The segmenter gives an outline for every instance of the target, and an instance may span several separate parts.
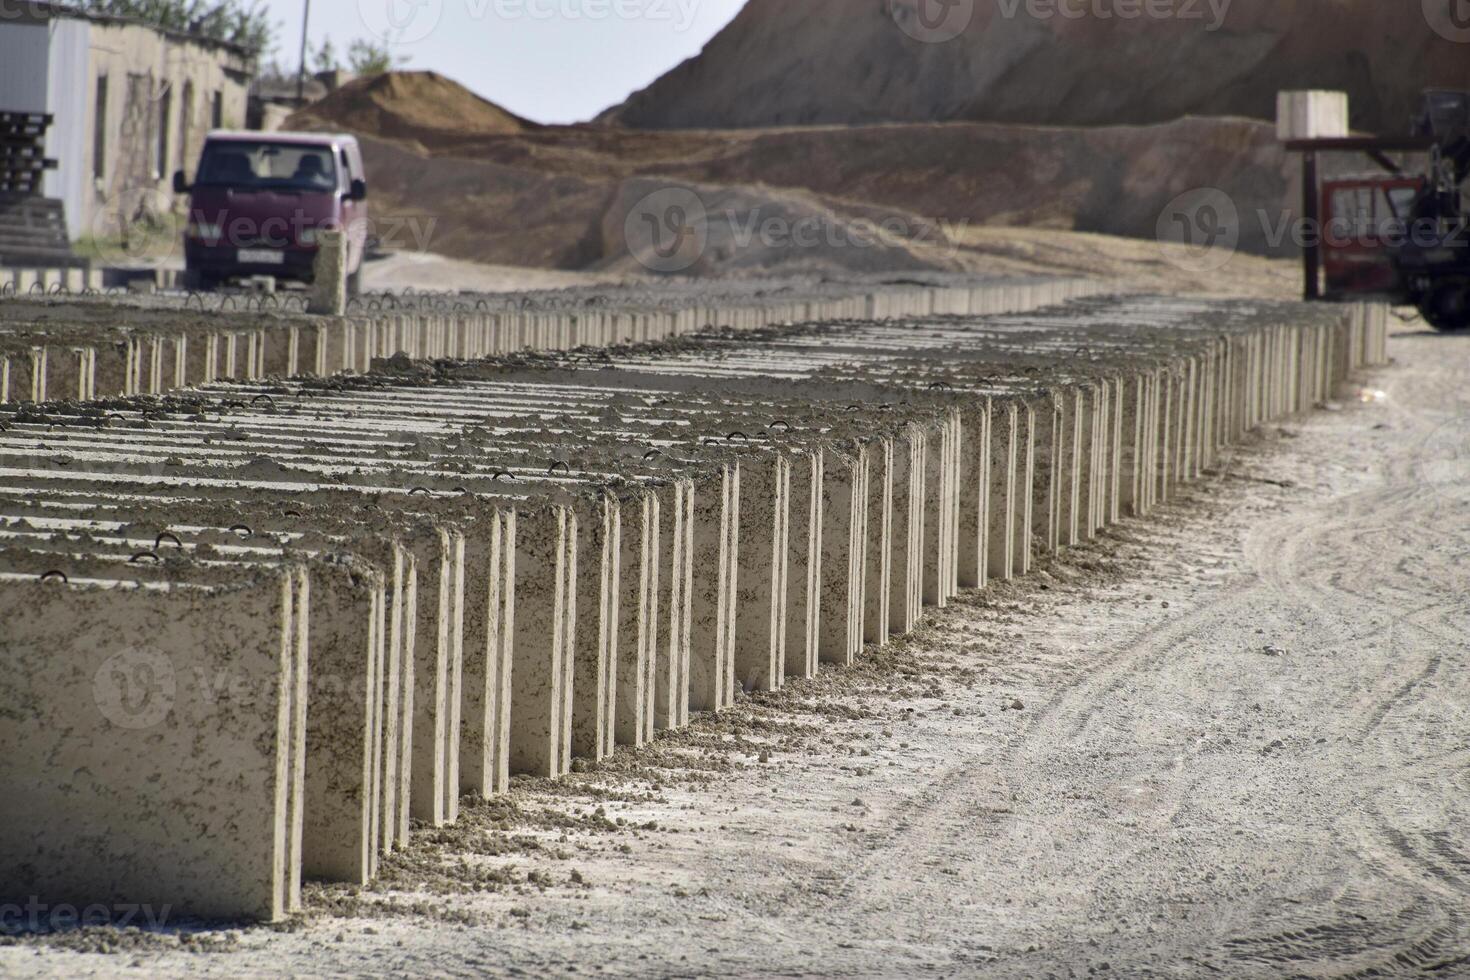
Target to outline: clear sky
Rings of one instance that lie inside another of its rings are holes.
[[[329,35],[340,56],[354,38],[389,42],[393,53],[407,58],[404,68],[433,69],[523,116],[543,123],[584,121],[695,53],[743,7],[744,0],[311,0],[309,40],[313,48]],[[265,8],[279,25],[276,58],[282,66],[294,72],[298,57],[304,0],[265,0]]]

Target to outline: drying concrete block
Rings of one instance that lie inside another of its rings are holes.
[[[1085,384],[1077,390],[1077,414],[1078,444],[1074,458],[1078,467],[1074,483],[1076,494],[1076,533],[1079,540],[1089,540],[1095,535],[1097,528],[1098,485],[1100,440],[1102,439],[1101,416],[1102,410],[1100,388],[1094,384]]]
[[[322,230],[318,232],[317,249],[313,270],[313,281],[307,305],[308,312],[319,315],[342,316],[346,311],[347,251],[346,234],[340,230]]]
[[[509,771],[554,778],[566,772],[565,716],[572,638],[575,628],[577,519],[568,507],[554,505],[538,512],[518,514],[516,548],[516,597],[509,750]]]
[[[958,462],[959,470],[956,587],[966,589],[984,588],[987,584],[989,516],[992,451],[992,435],[991,431],[992,403],[989,397],[965,413],[962,439]]]
[[[658,529],[659,569],[666,584],[662,594],[667,599],[658,610],[654,640],[654,710],[653,725],[656,730],[680,727],[688,723],[692,609],[693,569],[694,484],[688,480],[676,480],[660,488],[660,523]]]
[[[788,677],[814,678],[819,663],[818,646],[822,553],[824,452],[820,449],[797,453],[792,459],[788,580],[788,608],[786,634],[785,672]]]
[[[1080,542],[1083,471],[1083,443],[1085,418],[1084,393],[1080,387],[1069,387],[1058,396],[1061,409],[1060,423],[1058,499],[1059,541],[1060,546],[1075,546]]]
[[[734,674],[732,653],[735,593],[738,570],[740,486],[741,469],[738,463],[725,463],[714,480],[704,481],[696,489],[693,516],[693,562],[691,588],[691,644],[688,677],[690,710],[718,710],[732,703]]]
[[[1144,456],[1143,443],[1145,427],[1146,376],[1140,373],[1121,379],[1119,441],[1117,453],[1117,466],[1122,476],[1118,486],[1118,509],[1124,514],[1136,517],[1142,515],[1140,489],[1143,477],[1140,467]]]
[[[893,551],[892,536],[893,532],[895,447],[894,439],[880,437],[869,442],[870,462],[868,489],[865,555],[864,621],[863,642],[882,645],[888,641],[890,621],[891,582]]]
[[[1013,514],[1014,527],[1012,537],[1015,549],[1012,565],[1015,573],[1021,575],[1030,574],[1036,550],[1033,502],[1036,498],[1037,473],[1036,456],[1036,442],[1040,428],[1038,407],[1029,404],[1022,407],[1018,415],[1018,469],[1019,491],[1017,495],[1017,506]]]
[[[105,584],[67,584],[11,574],[0,581],[0,604],[7,610],[0,648],[7,666],[0,690],[0,786],[0,827],[0,902],[145,904],[192,916],[277,920],[293,909],[293,795],[303,738],[292,726],[304,695],[298,659],[306,656],[296,622],[299,578],[288,569],[242,571],[235,586],[112,588]]]
[[[384,655],[385,580],[381,572],[360,562],[345,558],[339,563],[323,564],[314,569],[313,601],[309,622],[312,662],[308,685],[307,742],[303,844],[303,872],[309,878],[362,885],[371,878],[380,837],[374,833],[375,811],[380,811],[376,747],[381,744],[382,666]]]
[[[784,680],[787,597],[787,573],[789,553],[790,461],[782,455],[770,455],[741,464],[740,511],[740,536],[734,610],[735,625],[731,655],[734,684],[747,691],[779,690]]]
[[[1105,466],[1107,473],[1107,506],[1103,523],[1114,524],[1121,519],[1123,512],[1122,498],[1123,464],[1123,454],[1125,422],[1124,378],[1116,377],[1108,380],[1107,385],[1109,412],[1109,424]]]
[[[578,511],[578,567],[575,634],[572,655],[573,678],[569,730],[572,755],[598,760],[612,753],[615,747],[615,726],[616,670],[618,661],[621,536],[621,508],[615,499],[605,494]],[[637,638],[630,635],[622,641],[632,646]]]
[[[861,648],[864,606],[866,525],[869,455],[867,447],[858,447],[850,455],[830,453],[824,470],[824,514],[822,568],[823,581],[819,636],[819,657],[822,662],[850,665]]]
[[[512,509],[491,514],[466,535],[466,576],[462,686],[463,698],[460,758],[460,793],[483,797],[507,791],[509,775],[506,742],[508,738],[510,685],[513,650],[516,515]]]
[[[659,557],[661,510],[658,493],[645,490],[623,507],[618,611],[619,619],[615,683],[614,734],[616,743],[639,746],[651,739],[654,732],[657,648],[657,626],[661,572]]]
[[[1277,100],[1277,137],[1280,141],[1346,137],[1350,135],[1349,124],[1349,103],[1347,92],[1324,90],[1278,91]]]
[[[380,811],[378,847],[383,854],[408,844],[412,770],[411,741],[413,711],[412,688],[416,626],[417,578],[416,561],[411,551],[395,542],[386,564],[388,573],[385,660],[383,666],[382,700],[379,707],[383,736],[380,757]]]
[[[412,725],[407,739],[411,760],[410,805],[412,817],[436,827],[455,819],[458,797],[458,750],[460,731],[463,626],[464,534],[441,526],[406,540],[413,551],[417,567],[417,593],[420,606],[415,643]]]
[[[1053,392],[1040,400],[1036,408],[1035,447],[1036,475],[1029,488],[1034,511],[1040,515],[1038,549],[1046,553],[1055,553],[1062,543],[1061,532],[1061,507],[1063,496],[1060,490],[1061,473],[1062,401],[1060,392]]]
[[[956,502],[957,484],[955,440],[956,421],[951,413],[940,427],[929,431],[925,457],[926,484],[924,499],[923,604],[944,608],[954,593],[954,574],[956,543]]]
[[[987,569],[989,577],[1008,581],[1014,574],[1013,560],[1016,546],[1013,537],[1015,530],[1014,516],[1018,508],[1019,486],[1018,468],[1019,418],[1020,406],[1016,401],[995,403],[991,415],[989,450],[989,523],[987,535]]]
[[[923,428],[910,423],[896,438],[892,458],[890,530],[889,607],[889,635],[905,635],[917,626],[922,614],[924,520],[927,438]]]

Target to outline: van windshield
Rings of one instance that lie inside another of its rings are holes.
[[[196,177],[195,184],[267,190],[328,191],[337,187],[336,167],[331,147],[260,141],[235,141],[206,143]]]

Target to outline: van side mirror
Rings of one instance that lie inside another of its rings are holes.
[[[186,194],[191,190],[186,180],[184,171],[180,170],[173,173],[172,186],[174,192],[178,194]]]
[[[367,195],[367,187],[365,181],[360,178],[355,178],[351,181],[349,193],[349,199],[356,201],[360,201],[365,199]]]

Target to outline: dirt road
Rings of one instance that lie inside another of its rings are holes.
[[[855,667],[763,697],[559,784],[522,782],[509,800],[474,807],[453,831],[423,834],[373,892],[315,889],[306,918],[288,929],[145,934],[96,929],[0,947],[0,973],[221,975],[428,972],[449,974],[1177,976],[1470,974],[1470,601],[1470,339],[1433,336],[1406,325],[1390,346],[1398,364],[1372,379],[1384,395],[1272,429],[1149,524],[1127,522],[1022,582],[996,587],[932,617],[918,635]]]

